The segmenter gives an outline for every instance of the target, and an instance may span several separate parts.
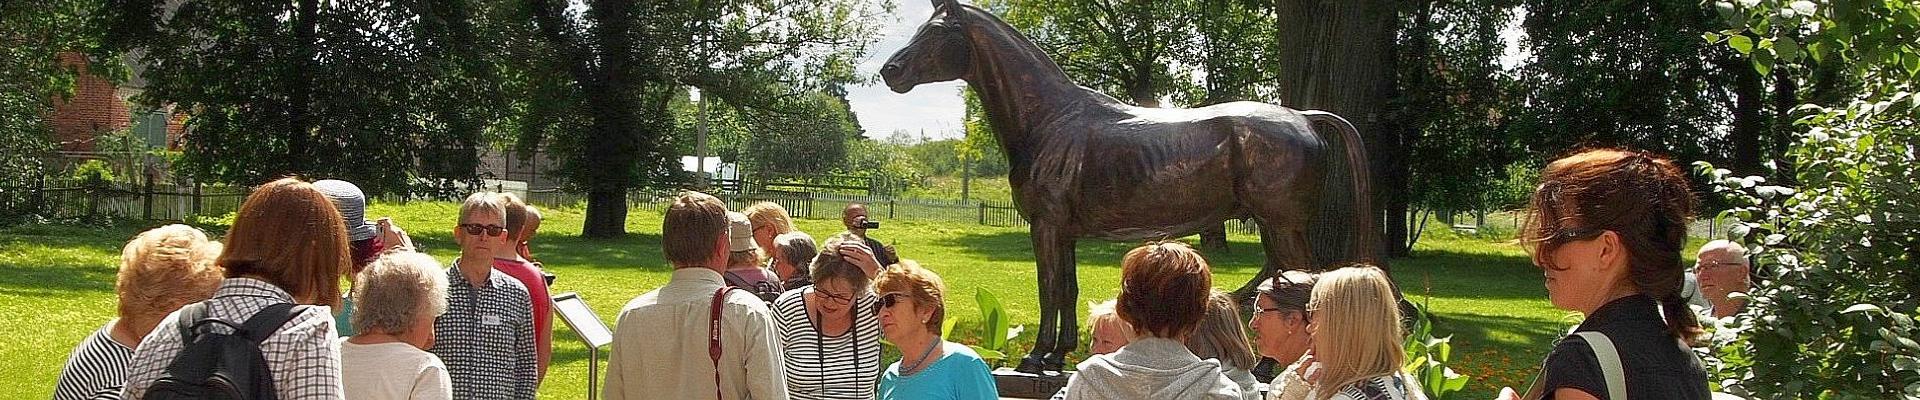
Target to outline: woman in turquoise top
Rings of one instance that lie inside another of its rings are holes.
[[[944,284],[938,276],[911,260],[903,260],[883,270],[873,283],[875,292],[880,294],[879,313],[882,334],[902,352],[903,358],[887,367],[879,382],[879,399],[920,399],[991,400],[998,399],[998,392],[988,366],[978,355],[965,345],[946,341],[940,335],[940,327],[944,318]]]

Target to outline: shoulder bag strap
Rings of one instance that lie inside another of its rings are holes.
[[[721,333],[722,312],[728,292],[736,288],[724,285],[717,289],[713,296],[710,308],[709,355],[714,367],[714,375],[716,394],[716,400],[723,398],[721,387],[719,360],[722,354]]]
[[[1586,331],[1575,333],[1588,343],[1600,364],[1611,400],[1623,400],[1627,398],[1623,366],[1616,348],[1609,338],[1600,332]]]
[[[195,338],[195,329],[197,322],[206,318],[209,314],[208,307],[205,302],[197,302],[185,306],[180,309],[178,317],[176,321],[182,344],[192,344]]]

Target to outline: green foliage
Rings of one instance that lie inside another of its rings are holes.
[[[1435,338],[1429,304],[1419,303],[1415,305],[1416,312],[1412,316],[1414,322],[1404,345],[1408,363],[1403,367],[1403,371],[1414,378],[1429,399],[1445,399],[1464,388],[1472,377],[1457,373],[1450,366],[1452,351],[1451,336]]]
[[[269,3],[245,1],[188,2],[172,10],[164,0],[123,0],[115,3],[116,49],[141,49],[147,88],[136,100],[152,106],[170,104],[191,112],[184,162],[195,177],[204,181],[248,185],[289,174],[348,179],[372,193],[406,193],[418,177],[443,188],[455,182],[475,182],[476,150],[485,144],[485,131],[507,113],[495,63],[507,23],[488,17],[504,3],[473,0],[445,0],[398,3],[362,0]]]
[[[1554,157],[1580,145],[1626,146],[1663,152],[1682,160],[1726,159],[1725,151],[1734,147],[1715,129],[1735,122],[1726,110],[1726,89],[1733,76],[1713,61],[1731,57],[1730,49],[1701,42],[1700,33],[1719,26],[1710,7],[1697,0],[1660,0],[1621,2],[1570,2],[1546,0],[1527,0],[1522,2],[1528,15],[1524,25],[1528,47],[1535,59],[1518,72],[1523,97],[1507,99],[1514,137],[1536,158]]]
[[[984,289],[978,289],[975,297],[981,316],[980,333],[981,343],[967,345],[982,357],[990,367],[1000,367],[1010,361],[1008,354],[1014,354],[1018,350],[1011,347],[1012,341],[1024,331],[1024,325],[1009,325],[1011,317],[1006,308],[992,292]],[[951,331],[959,317],[949,316],[943,323],[942,332],[944,338],[952,338]]]
[[[1920,139],[1914,125],[1920,106],[1912,95],[1902,93],[1881,101],[1861,101],[1843,109],[1816,108],[1815,114],[1800,122],[1810,128],[1791,149],[1798,188],[1768,185],[1761,177],[1737,177],[1703,163],[1698,166],[1715,181],[1715,190],[1736,206],[1722,214],[1737,219],[1729,238],[1745,242],[1756,261],[1758,276],[1747,311],[1730,319],[1727,335],[1717,335],[1715,347],[1732,350],[1717,373],[1730,392],[1787,397],[1880,397],[1914,393],[1920,386],[1920,366],[1911,361],[1920,356],[1919,333],[1911,315],[1920,301],[1920,271],[1913,268],[1920,255],[1920,195],[1912,184],[1920,179],[1913,147]]]
[[[1513,22],[1513,16],[1504,9],[1513,2],[1505,0],[1481,0],[1477,1],[1411,3],[1414,8],[1403,12],[1398,67],[1399,97],[1392,101],[1393,114],[1401,117],[1407,131],[1399,138],[1406,147],[1407,157],[1389,167],[1407,175],[1409,203],[1421,208],[1449,211],[1462,211],[1504,207],[1510,200],[1499,195],[1511,172],[1510,167],[1523,150],[1516,146],[1517,140],[1503,122],[1504,108],[1514,107],[1509,99],[1513,78],[1503,73],[1499,61],[1506,47],[1498,35]],[[1531,181],[1523,183],[1531,191]]]
[[[104,29],[97,16],[102,3],[90,0],[0,1],[0,192],[29,186],[49,172],[41,157],[54,148],[51,138],[52,130],[47,117],[52,112],[55,99],[70,95],[78,70],[69,65],[63,65],[57,57],[61,52],[74,52],[101,60],[113,60],[98,48]],[[91,68],[92,73],[108,77],[124,75],[114,62],[97,62]],[[0,209],[0,214],[13,214],[13,210]]]
[[[1735,27],[1703,37],[1750,56],[1755,68],[1762,71],[1811,64],[1848,69],[1861,78],[1861,93],[1845,106],[1802,105],[1794,139],[1781,170],[1794,185],[1774,185],[1757,176],[1742,177],[1702,162],[1695,166],[1714,183],[1714,191],[1734,206],[1721,214],[1736,219],[1728,238],[1745,243],[1755,263],[1757,279],[1745,311],[1724,321],[1713,337],[1711,363],[1724,390],[1769,398],[1887,398],[1920,396],[1920,329],[1913,320],[1920,293],[1920,236],[1920,194],[1912,183],[1920,181],[1915,148],[1920,133],[1920,97],[1909,93],[1920,62],[1920,6],[1909,2],[1833,2],[1746,0],[1715,3],[1715,9]]]
[[[926,184],[927,175],[922,166],[909,154],[906,144],[876,141],[863,137],[847,138],[847,158],[845,164],[835,174],[868,177],[876,180],[876,190],[873,194],[879,196],[890,196],[900,194]]]
[[[116,181],[116,177],[108,163],[104,161],[95,159],[84,162],[76,166],[71,176],[74,181],[84,187],[91,188],[104,188]]]

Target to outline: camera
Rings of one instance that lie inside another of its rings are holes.
[[[867,220],[860,222],[860,227],[863,229],[879,229],[881,224],[878,221]]]

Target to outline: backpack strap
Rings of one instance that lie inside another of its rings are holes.
[[[208,312],[208,308],[205,302],[197,302],[182,307],[178,315],[176,322],[181,339],[181,343],[188,344],[192,343],[196,337],[195,331],[196,323],[201,320],[206,319]]]
[[[722,312],[725,302],[725,297],[731,291],[739,288],[724,285],[715,291],[710,307],[709,355],[714,367],[714,376],[716,395],[715,400],[723,399],[720,376],[720,366],[719,361],[723,351],[721,340],[721,330]]]
[[[1610,400],[1623,400],[1627,399],[1624,371],[1617,349],[1609,338],[1600,332],[1588,331],[1574,333],[1587,342],[1599,362],[1607,387]]]
[[[278,303],[266,307],[257,312],[243,323],[239,330],[244,331],[247,339],[255,343],[260,343],[277,331],[279,327],[283,325],[296,316],[305,311],[305,306],[297,306],[291,303]]]

